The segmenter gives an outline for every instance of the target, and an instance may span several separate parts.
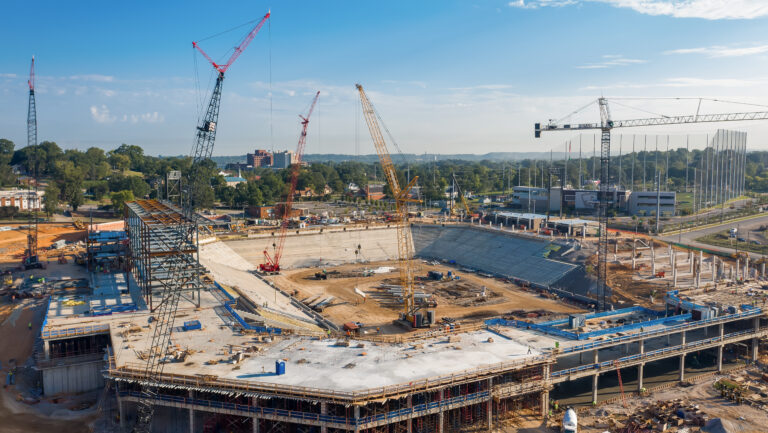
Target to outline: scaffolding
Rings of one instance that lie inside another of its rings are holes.
[[[172,277],[167,270],[168,260],[178,260],[184,264],[181,271],[184,275],[182,280],[187,282],[181,292],[181,297],[198,307],[200,306],[200,292],[204,285],[201,277],[205,272],[205,268],[199,263],[198,244],[199,234],[196,223],[194,233],[177,249],[169,247],[181,244],[179,238],[183,232],[178,228],[188,222],[181,209],[168,201],[148,200],[137,200],[125,204],[125,225],[128,238],[128,265],[131,270],[149,309],[153,312],[162,304],[163,295],[162,291],[167,285]]]

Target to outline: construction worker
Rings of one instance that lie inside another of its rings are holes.
[[[554,410],[557,411],[558,411],[559,407],[559,405],[557,401],[554,401]]]
[[[32,325],[31,320],[28,324],[28,329],[30,330],[32,329]]]

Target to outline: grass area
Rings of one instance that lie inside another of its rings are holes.
[[[707,235],[696,239],[696,241],[710,245],[737,249],[740,251],[747,251],[764,255],[768,255],[768,245],[760,245],[749,242],[740,242],[735,238],[730,238],[728,230],[716,233]]]
[[[692,213],[693,209],[693,192],[680,192],[676,194],[677,206],[678,210],[682,213]]]

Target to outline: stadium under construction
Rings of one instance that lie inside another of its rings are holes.
[[[170,346],[162,354],[152,427],[153,431],[340,432],[409,432],[490,431],[520,417],[545,417],[553,401],[574,406],[598,404],[624,393],[641,392],[665,382],[685,381],[700,374],[721,371],[757,358],[760,339],[768,333],[768,321],[755,295],[761,273],[755,268],[742,275],[747,283],[725,288],[730,278],[725,272],[708,281],[671,291],[653,306],[623,305],[601,313],[590,309],[591,287],[579,293],[565,291],[571,281],[587,280],[583,265],[567,258],[588,243],[588,237],[554,237],[493,223],[492,218],[469,224],[411,223],[414,257],[452,269],[454,282],[478,278],[504,283],[503,295],[546,302],[563,313],[546,315],[479,313],[463,317],[433,318],[431,326],[415,330],[397,324],[397,311],[387,304],[391,290],[353,288],[358,301],[307,300],[283,275],[264,276],[256,270],[275,233],[215,237],[197,232],[183,249],[167,251],[154,239],[171,236],[185,217],[173,204],[145,199],[126,205],[125,232],[89,231],[88,285],[51,294],[36,359],[46,396],[105,388],[116,403],[114,420],[127,429],[134,423],[147,379],[145,366],[164,278],[154,261],[173,253],[190,255],[182,272],[190,273],[176,316]],[[287,234],[283,264],[285,274],[321,267],[326,271],[353,265],[368,269],[397,261],[396,229],[383,224],[298,229]],[[386,321],[353,313],[378,307]],[[345,321],[327,312],[348,307]],[[476,298],[491,298],[485,285]],[[328,280],[329,287],[341,284],[342,277]],[[438,303],[437,316],[450,310]]]

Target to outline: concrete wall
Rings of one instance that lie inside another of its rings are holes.
[[[392,228],[376,228],[342,231],[338,229],[326,230],[322,233],[315,231],[305,234],[296,235],[294,231],[289,231],[285,241],[284,251],[281,260],[281,267],[286,268],[321,266],[331,266],[352,263],[356,260],[355,250],[360,246],[360,253],[358,259],[369,261],[393,260],[397,258],[397,250],[396,229]],[[227,242],[227,245],[248,261],[254,264],[264,263],[264,257],[263,252],[266,247],[272,253],[274,238],[271,236],[252,238],[247,240]]]
[[[43,382],[43,390],[45,395],[49,396],[61,393],[76,393],[101,388],[104,386],[102,371],[105,362],[101,360],[91,362],[57,367],[47,368],[42,370]]]

